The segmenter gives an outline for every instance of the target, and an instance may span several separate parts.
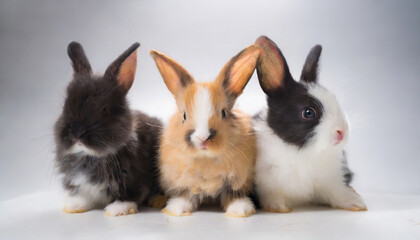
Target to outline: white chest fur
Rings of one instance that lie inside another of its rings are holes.
[[[88,209],[98,207],[103,207],[111,201],[110,197],[107,194],[107,187],[105,183],[95,184],[90,182],[86,175],[80,173],[73,178],[71,182],[78,190],[77,190],[76,194],[68,196],[68,201],[72,202],[76,201],[78,202],[83,202],[78,205],[83,205],[85,209]]]
[[[330,185],[338,184],[342,185],[342,151],[337,150],[318,152],[312,148],[308,148],[300,149],[285,142],[274,133],[264,120],[258,119],[254,123],[257,138],[258,152],[255,181],[259,195],[267,195],[271,193],[281,194],[289,206],[315,200],[321,200],[324,189],[328,189]]]

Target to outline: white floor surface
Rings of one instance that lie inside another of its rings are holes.
[[[369,208],[368,212],[351,212],[321,207],[300,208],[286,214],[267,213],[260,211],[248,218],[227,218],[221,211],[213,210],[203,210],[195,212],[190,217],[172,217],[164,215],[158,210],[147,208],[140,209],[140,213],[133,215],[118,217],[105,217],[103,211],[96,210],[81,214],[67,214],[61,211],[62,203],[62,197],[55,193],[37,193],[1,202],[0,203],[0,239],[149,239],[252,239],[389,239],[405,240],[410,239],[420,239],[420,196],[410,196],[367,194],[362,194]]]

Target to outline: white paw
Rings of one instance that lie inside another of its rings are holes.
[[[291,208],[287,205],[286,204],[286,200],[283,196],[283,194],[276,193],[272,193],[270,194],[260,194],[260,198],[259,198],[261,206],[263,210],[268,212],[283,213],[287,213],[291,211]]]
[[[276,213],[287,213],[291,212],[292,209],[284,205],[277,204],[274,204],[270,205],[263,205],[262,208],[264,211]]]
[[[71,204],[65,204],[62,210],[67,213],[83,213],[89,210],[91,210],[81,205]]]
[[[119,216],[131,214],[134,214],[138,212],[137,205],[135,202],[122,202],[118,200],[117,200],[112,203],[108,205],[105,209],[106,210],[105,215],[108,216]]]
[[[184,197],[177,197],[175,198],[170,198],[167,204],[167,205],[162,211],[164,214],[172,216],[190,216],[193,209],[193,205],[191,201]]]
[[[67,213],[82,213],[88,211],[92,209],[92,204],[88,202],[89,201],[83,198],[84,197],[76,196],[67,196],[66,198],[66,202],[63,208],[63,211]]]
[[[255,213],[255,209],[250,199],[248,198],[240,198],[242,199],[237,199],[231,202],[228,206],[226,210],[226,216],[231,217],[247,217],[254,213]]]
[[[349,189],[345,197],[340,198],[340,200],[336,200],[331,202],[331,206],[335,208],[338,208],[350,211],[364,211],[368,210],[364,202],[360,196],[360,195],[356,193],[353,189]]]

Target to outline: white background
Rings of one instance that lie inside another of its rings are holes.
[[[294,77],[298,79],[303,63],[310,48],[317,43],[324,45],[321,60],[320,82],[335,93],[349,117],[352,128],[348,147],[350,168],[356,173],[354,185],[358,191],[420,195],[419,135],[420,131],[420,94],[420,1],[300,1],[158,1],[13,1],[0,1],[0,201],[39,191],[55,191],[59,189],[54,171],[52,127],[61,110],[64,94],[72,72],[66,49],[68,42],[75,40],[83,45],[95,71],[102,74],[107,65],[134,42],[140,42],[138,73],[129,96],[133,107],[166,120],[174,110],[174,101],[165,86],[148,52],[153,48],[163,51],[177,60],[200,81],[212,80],[227,61],[261,35],[267,35],[276,42],[284,54]],[[239,107],[252,114],[265,107],[265,97],[260,88],[255,74],[239,100]]]

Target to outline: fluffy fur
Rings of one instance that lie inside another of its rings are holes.
[[[106,211],[106,215],[111,216],[119,216],[137,213],[138,211],[137,207],[137,203],[132,201],[128,201],[122,202],[118,200],[117,200],[112,203],[108,205],[105,209]]]
[[[366,210],[366,206],[361,198],[350,186],[352,174],[348,168],[344,148],[348,135],[348,124],[335,96],[317,83],[317,70],[321,47],[316,45],[311,51],[305,63],[300,82],[296,82],[291,76],[285,59],[275,43],[266,37],[262,36],[255,43],[263,49],[257,67],[260,84],[267,96],[268,108],[253,118],[257,138],[258,152],[256,167],[255,184],[260,204],[266,211],[283,212],[289,212],[293,207],[312,202],[327,204],[333,207],[349,210]]]
[[[157,51],[150,51],[167,86],[177,100],[178,110],[171,118],[164,131],[160,147],[159,167],[161,175],[161,185],[171,198],[163,212],[170,215],[179,216],[188,215],[197,208],[204,198],[215,199],[220,197],[222,205],[229,216],[244,217],[254,213],[254,207],[247,195],[251,191],[256,153],[255,138],[253,131],[250,117],[237,110],[233,110],[233,105],[252,75],[260,52],[259,48],[251,45],[229,61],[222,70],[215,81],[206,83],[196,83],[190,74],[176,62],[167,56]]]
[[[62,113],[55,124],[56,160],[56,166],[63,177],[62,181],[67,197],[66,205],[63,210],[70,213],[84,212],[96,208],[103,208],[110,204],[106,209],[109,216],[116,216],[137,212],[137,207],[132,204],[141,204],[151,196],[159,193],[156,171],[157,152],[161,126],[161,122],[140,112],[130,110],[127,100],[126,95],[132,84],[136,68],[138,43],[134,44],[111,64],[103,76],[93,76],[90,65],[81,45],[73,41],[68,47],[68,53],[72,61],[74,72],[73,78],[67,89],[67,94]]]

